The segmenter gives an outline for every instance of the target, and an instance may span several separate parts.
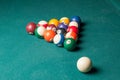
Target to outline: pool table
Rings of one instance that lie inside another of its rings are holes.
[[[0,80],[119,80],[120,78],[120,0],[0,0]],[[26,31],[26,27],[27,23],[31,22],[35,22],[37,24],[40,20],[44,20],[48,21],[52,18],[55,18],[60,19],[60,18],[65,16],[71,18],[69,17],[76,16],[74,15],[80,16],[82,21],[82,23],[79,34],[80,34],[76,49],[73,51],[68,51],[64,48],[62,47],[58,47],[52,43],[47,43],[44,39],[40,39],[33,35],[29,35]],[[92,60],[93,66],[92,70],[91,71],[87,73],[83,73],[78,70],[76,66],[77,61],[81,56],[86,56],[90,58]]]

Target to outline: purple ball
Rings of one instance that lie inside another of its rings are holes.
[[[62,23],[61,22],[58,26],[58,28],[64,28],[66,31],[68,27],[66,24]]]

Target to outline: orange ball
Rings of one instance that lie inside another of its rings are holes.
[[[59,21],[55,18],[54,18],[50,20],[49,19],[49,24],[53,24],[57,27],[59,25]]]
[[[44,39],[48,42],[52,42],[54,37],[56,34],[53,30],[46,30],[44,33]]]
[[[75,40],[79,39],[78,38],[77,34],[74,32],[68,32],[67,34],[66,32],[65,38],[73,38]]]

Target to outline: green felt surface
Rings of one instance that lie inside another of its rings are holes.
[[[119,7],[120,1],[118,0],[51,0],[0,0],[0,80],[119,80],[120,69],[120,5]],[[78,48],[74,51],[70,52],[62,48],[57,47],[53,44],[52,43],[48,43],[42,39],[38,39],[37,37],[30,35],[26,34],[25,27],[27,23],[32,21],[36,23],[41,19],[48,20],[55,17],[59,19],[61,17],[65,16],[70,17],[74,15],[79,15],[81,18],[84,25],[82,26],[80,34],[81,36],[79,39]],[[93,67],[94,67],[90,73],[86,74],[84,74],[78,71],[76,67],[76,63],[78,59],[83,56],[87,56],[90,57],[93,62]]]

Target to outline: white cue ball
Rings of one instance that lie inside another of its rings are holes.
[[[85,73],[90,71],[92,67],[92,60],[91,62],[90,58],[86,57],[83,57],[79,58],[77,62],[77,66],[78,70]]]

